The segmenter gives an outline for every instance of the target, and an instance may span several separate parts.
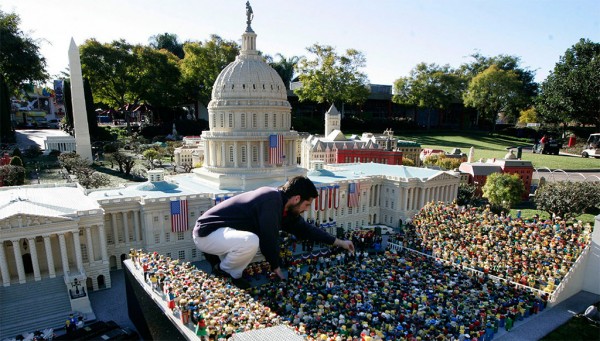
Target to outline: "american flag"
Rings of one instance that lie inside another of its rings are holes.
[[[348,207],[355,207],[359,206],[359,194],[360,188],[359,183],[350,183],[348,189]]]
[[[284,154],[285,150],[284,141],[283,135],[279,134],[274,134],[269,136],[269,164],[282,164],[285,158]]]
[[[175,201],[171,201],[171,218],[172,232],[182,232],[188,230],[188,211],[187,200],[177,200]]]

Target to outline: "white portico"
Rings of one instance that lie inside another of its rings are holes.
[[[3,286],[8,286],[12,283],[25,283],[29,281],[39,281],[45,278],[64,277],[66,282],[72,281],[76,278],[89,288],[110,287],[110,280],[104,226],[104,211],[96,200],[86,196],[83,189],[77,184],[59,186],[47,185],[1,188],[0,194],[0,274]]]
[[[291,106],[287,100],[286,89],[282,80],[275,70],[268,65],[258,53],[256,46],[256,35],[251,28],[249,19],[247,28],[242,37],[242,49],[236,60],[227,66],[219,75],[213,86],[212,99],[208,105],[209,117],[209,131],[202,132],[202,138],[204,142],[205,160],[203,167],[194,171],[200,178],[216,184],[222,189],[251,189],[277,181],[283,183],[287,178],[299,175],[304,175],[306,171],[296,166],[297,154],[296,142],[299,134],[291,129]],[[274,158],[272,154],[274,149],[273,136],[281,136],[277,147],[280,151],[280,158]]]

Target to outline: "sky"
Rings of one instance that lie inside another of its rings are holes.
[[[350,48],[363,52],[366,57],[366,66],[362,71],[366,73],[371,83],[391,85],[398,78],[408,76],[418,63],[449,65],[454,68],[474,60],[469,56],[476,52],[489,57],[505,54],[520,57],[521,67],[534,71],[536,82],[543,82],[565,52],[582,38],[600,43],[600,0],[375,0],[368,1],[350,0],[251,0],[254,16],[252,27],[257,36],[257,48],[266,54],[274,56],[279,53],[286,57],[311,55],[305,49],[315,43],[333,46],[340,55]],[[241,36],[246,26],[245,0],[167,0],[59,0],[55,1],[23,0],[1,0],[0,9],[6,13],[17,13],[21,19],[21,30],[39,43],[41,54],[47,59],[47,70],[50,75],[56,75],[68,68],[68,47],[72,37],[79,46],[92,37],[105,44],[121,38],[132,44],[148,44],[151,36],[164,33],[176,34],[180,41],[206,41],[212,33],[241,44]]]

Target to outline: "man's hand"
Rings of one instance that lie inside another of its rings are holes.
[[[354,253],[355,250],[352,241],[348,240],[341,240],[336,238],[333,245],[339,247],[341,247],[351,252],[352,253]]]
[[[280,267],[277,268],[273,271],[280,279],[285,280],[286,278],[284,274],[282,272]]]

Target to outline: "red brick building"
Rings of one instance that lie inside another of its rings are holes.
[[[370,149],[369,150],[359,149],[338,149],[336,156],[337,163],[369,163],[369,162],[393,165],[402,165],[402,159],[403,153],[399,151],[389,151],[378,149],[374,150]]]
[[[523,182],[524,186],[522,197],[523,200],[528,199],[532,181],[532,177],[534,169],[532,165],[531,161],[527,161],[515,159],[501,159],[497,160],[493,159],[486,162],[465,162],[460,165],[459,170],[460,171],[469,175],[468,183],[477,185],[477,195],[482,193],[481,189],[485,184],[488,176],[493,173],[517,174]]]

